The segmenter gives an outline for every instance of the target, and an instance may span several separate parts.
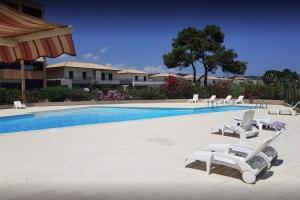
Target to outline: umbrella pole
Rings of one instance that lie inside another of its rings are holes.
[[[23,103],[26,102],[26,96],[25,92],[26,88],[25,81],[25,73],[24,60],[22,60],[20,61],[21,69],[21,85],[22,101]]]
[[[47,58],[43,57],[43,86],[44,88],[47,87],[47,70],[46,65],[47,67],[46,59]]]

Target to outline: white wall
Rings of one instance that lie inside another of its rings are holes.
[[[69,71],[73,71],[73,79],[78,80],[83,80],[83,72],[85,72],[87,73],[86,77],[88,78],[86,79],[94,79],[94,73],[95,69],[76,68],[65,68],[64,73],[64,77],[65,79],[69,79]],[[113,80],[111,81],[118,81],[119,79],[118,75],[116,71],[108,70],[96,70],[96,80],[99,82],[101,82],[101,73],[105,73],[105,81],[109,81],[109,73],[111,73],[113,77]]]
[[[69,68],[65,67],[64,70],[64,77],[65,79],[69,79],[69,71],[73,71],[73,79],[78,80],[83,80],[83,72],[86,72],[87,73],[86,77],[88,78],[86,79],[93,79],[93,71],[92,69],[88,69],[74,68]]]
[[[146,74],[119,74],[120,81],[121,80],[128,80],[135,81],[135,76],[138,76],[138,81],[144,81],[144,76],[146,76],[146,80],[148,80],[148,75]]]

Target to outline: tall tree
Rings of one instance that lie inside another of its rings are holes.
[[[294,72],[289,69],[284,69],[283,71],[271,70],[266,71],[263,75],[262,78],[262,79],[265,84],[272,85],[280,83],[285,83],[293,81],[295,81],[299,80],[299,74],[298,76],[297,72]]]
[[[207,77],[209,72],[214,73],[219,67],[223,72],[243,75],[246,69],[246,62],[236,61],[237,55],[232,49],[226,49],[224,45],[224,34],[218,26],[214,25],[208,25],[201,30],[196,28],[189,27],[179,32],[177,37],[173,39],[171,52],[167,53],[163,55],[164,64],[169,68],[173,68],[178,67],[181,69],[189,67],[192,67],[193,73],[193,82],[196,83],[196,67],[199,62],[204,69],[204,72],[200,79],[204,77],[204,85],[207,86]]]

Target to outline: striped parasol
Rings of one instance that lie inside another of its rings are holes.
[[[18,60],[31,61],[35,60],[40,57],[50,57],[52,58],[57,57],[63,54],[76,55],[72,37],[72,28],[68,25],[60,25],[47,22],[43,20],[23,13],[8,7],[0,2],[0,62],[8,63],[12,63]]]

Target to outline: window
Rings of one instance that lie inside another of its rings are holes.
[[[105,78],[105,73],[101,73],[101,80],[103,80],[104,82]]]
[[[4,63],[0,62],[0,69],[20,69],[20,63],[19,62],[11,63],[12,64]]]
[[[147,77],[145,75],[144,77],[144,81],[147,81]]]
[[[86,72],[82,72],[82,78],[85,79],[87,78],[87,73]]]
[[[135,81],[138,81],[138,76],[135,76]]]
[[[32,61],[34,62],[25,61],[24,64],[25,70],[28,71],[43,71],[43,67],[44,63],[42,62],[38,62]]]
[[[69,71],[69,79],[73,79],[74,77],[74,72],[73,71]]]
[[[114,74],[110,73],[108,75],[109,77],[108,78],[111,82],[113,79],[113,75]]]

